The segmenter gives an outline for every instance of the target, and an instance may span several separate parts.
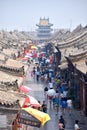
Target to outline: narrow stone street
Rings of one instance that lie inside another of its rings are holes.
[[[31,95],[37,99],[37,100],[41,102],[42,105],[42,101],[45,100],[44,93],[44,88],[46,85],[40,81],[39,80],[38,84],[36,80],[32,78],[30,73],[32,69],[32,66],[30,66],[29,70],[26,75],[26,77],[24,81],[24,84],[32,89],[32,91],[28,94]],[[58,123],[59,117],[62,113],[61,110],[61,106],[57,117],[55,114],[55,110],[53,109],[53,105],[50,109],[49,105],[49,101],[46,100],[48,109],[47,112],[50,116],[51,118],[51,120],[47,122],[43,128],[42,127],[40,128],[36,128],[29,126],[28,125],[27,130],[50,130],[50,128],[53,130],[58,130]],[[66,124],[66,130],[74,130],[74,123],[75,119],[79,119],[80,121],[80,126],[82,129],[80,130],[83,130],[85,127],[85,130],[87,129],[87,122],[85,122],[86,120],[87,119],[82,117],[85,117],[78,111],[73,110],[71,116],[69,114],[67,110],[64,116],[63,114],[63,118],[64,117]],[[84,118],[83,119],[83,120],[80,119]]]

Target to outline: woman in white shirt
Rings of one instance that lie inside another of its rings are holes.
[[[67,100],[67,107],[70,115],[71,115],[72,105],[72,101],[69,97]]]
[[[49,89],[53,89],[53,83],[51,82],[49,82]]]

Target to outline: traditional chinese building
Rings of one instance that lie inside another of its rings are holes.
[[[51,26],[53,26],[53,24],[49,23],[49,18],[47,19],[43,18],[42,20],[40,17],[40,21],[38,25],[37,23],[36,26],[38,26],[37,32],[37,36],[39,39],[39,40],[43,42],[44,41],[48,40],[51,36],[51,30],[52,32]]]

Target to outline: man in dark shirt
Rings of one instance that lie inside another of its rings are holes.
[[[42,107],[42,111],[46,113],[47,113],[47,105],[45,101],[43,101]]]
[[[58,122],[63,124],[63,130],[65,127],[65,121],[62,115],[61,115],[59,120],[60,121]]]

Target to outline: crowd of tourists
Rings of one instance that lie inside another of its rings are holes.
[[[50,64],[50,62],[46,62],[45,64],[45,59],[43,62],[42,59],[39,63],[34,66],[32,72],[31,70],[31,75],[34,79],[35,80],[37,81],[35,82],[43,82],[44,84],[44,90],[43,88],[44,93],[44,97],[45,97],[43,102],[41,106],[42,107],[38,109],[46,113],[47,113],[47,110],[48,102],[50,103],[50,107],[52,107],[55,111],[55,115],[56,117],[59,113],[59,109],[61,109],[62,112],[60,116],[59,123],[58,128],[59,126],[59,130],[65,130],[65,124],[66,124],[64,119],[63,116],[64,114],[65,116],[67,110],[69,114],[71,117],[72,111],[72,109],[73,105],[72,100],[68,92],[69,92],[69,90],[68,83],[64,80],[59,71],[53,71],[55,70],[54,65]]]

